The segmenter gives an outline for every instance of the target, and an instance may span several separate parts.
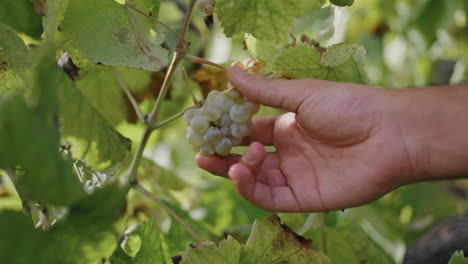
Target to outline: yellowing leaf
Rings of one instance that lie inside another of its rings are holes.
[[[124,66],[143,69],[151,71],[158,71],[168,64],[168,51],[160,46],[165,38],[164,33],[158,31],[155,27],[154,22],[129,8],[119,4],[112,0],[70,0],[61,25],[62,31],[66,37],[72,41],[72,45],[77,48],[94,63],[100,63],[113,66]]]
[[[271,69],[274,77],[279,78],[297,79],[304,78],[313,78],[327,80],[345,82],[366,83],[365,72],[363,68],[366,53],[364,49],[357,45],[347,46],[343,44],[339,44],[329,47],[325,53],[321,55],[315,47],[302,43],[294,47],[282,50],[279,53],[273,60]]]
[[[250,237],[245,245],[239,244],[234,238],[230,237],[217,245],[212,242],[204,242],[195,248],[188,247],[186,251],[182,253],[182,264],[222,263],[239,264],[267,264],[276,263],[299,264],[330,264],[329,259],[321,252],[312,249],[312,241],[304,238],[296,234],[290,229],[280,223],[280,218],[275,215],[263,220],[258,220],[254,223]]]
[[[30,52],[21,39],[13,29],[0,23],[0,94],[0,98],[4,98],[8,95],[10,95],[18,91],[18,90],[25,91],[30,79],[29,69],[30,63]]]
[[[263,40],[270,41],[276,44],[284,43],[288,38],[289,33],[291,32],[294,24],[295,18],[301,11],[300,9],[301,3],[294,0],[218,0],[216,3],[216,10],[221,21],[221,25],[224,29],[224,33],[229,37],[240,34],[250,33],[257,38]]]

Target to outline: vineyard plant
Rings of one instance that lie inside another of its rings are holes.
[[[279,115],[281,110],[258,105],[242,95],[228,81],[227,70],[233,63],[250,73],[278,79],[311,78],[397,89],[456,83],[468,80],[468,0],[88,0],[0,0],[0,264],[54,263],[171,264],[261,263],[306,264],[372,264],[413,263],[404,254],[432,254],[413,251],[418,239],[444,220],[460,217],[468,210],[468,184],[466,180],[421,183],[399,188],[370,204],[336,211],[300,213],[268,212],[255,207],[240,196],[229,179],[215,176],[197,168],[195,154],[226,156],[230,153],[245,153],[242,138],[249,135],[252,116]],[[434,263],[468,264],[461,247],[445,253],[445,262],[423,262]],[[448,243],[433,237],[432,244]],[[464,222],[465,241],[468,246],[467,228]]]

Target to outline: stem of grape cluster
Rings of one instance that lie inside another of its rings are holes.
[[[190,55],[185,55],[184,58],[185,59],[190,61],[194,63],[203,64],[213,66],[222,70],[227,71],[228,69],[228,68],[224,66],[213,62],[202,58]]]

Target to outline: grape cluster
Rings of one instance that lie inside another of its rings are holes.
[[[187,110],[184,116],[184,122],[188,125],[187,132],[187,139],[194,149],[206,156],[212,156],[216,154],[222,157],[229,155],[232,148],[241,144],[242,138],[251,134],[252,130],[252,116],[258,112],[260,106],[248,100],[236,89],[232,87],[224,92],[216,91],[211,91],[206,99],[200,108]]]

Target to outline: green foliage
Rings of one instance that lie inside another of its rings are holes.
[[[29,106],[21,99],[16,97],[0,103],[1,114],[0,119],[0,137],[6,139],[0,142],[0,167],[13,169],[19,166],[24,170],[18,177],[19,191],[25,198],[47,203],[66,205],[82,197],[84,192],[77,178],[72,172],[72,163],[59,155],[59,137],[58,130],[54,121],[58,110],[57,97],[59,83],[64,80],[64,74],[60,72],[54,61],[50,57],[50,52],[41,55],[32,78],[34,82],[29,98]],[[58,190],[55,192],[49,192],[50,187]],[[30,136],[33,131],[34,137]]]
[[[322,56],[317,49],[306,44],[301,43],[294,47],[282,50],[273,58],[271,69],[275,78],[285,78],[292,79],[307,78],[307,77],[327,80],[347,82],[364,83],[364,77],[360,67],[365,56],[365,50],[357,45],[351,46],[346,46],[342,44],[338,44],[330,47]]]
[[[0,230],[2,237],[0,244],[0,258],[7,263],[28,264],[34,259],[34,263],[98,263],[113,251],[118,235],[113,231],[112,223],[119,218],[120,213],[123,208],[126,191],[114,186],[109,186],[97,192],[76,204],[71,206],[67,218],[58,223],[46,232],[34,228],[29,218],[20,212],[4,211],[0,213]]]
[[[352,6],[354,2],[354,0],[330,0],[330,1],[333,5],[342,6]]]
[[[280,224],[280,219],[275,215],[263,220],[257,220],[253,225],[251,234],[246,244],[244,245],[239,244],[234,238],[230,237],[222,241],[217,245],[212,242],[204,242],[195,248],[188,247],[186,252],[182,252],[182,263],[190,264],[207,263],[240,263],[244,264],[257,263],[283,263],[298,264],[305,263],[312,264],[316,263],[325,264],[330,262],[326,256],[319,252],[312,249],[312,241],[306,239],[297,235],[287,227]]]
[[[165,257],[163,253],[162,244],[162,236],[154,222],[150,222],[148,223],[143,223],[139,228],[139,235],[141,239],[141,244],[139,249],[137,253],[133,258],[127,255],[119,245],[116,250],[113,254],[110,259],[111,263],[116,264],[142,264],[165,263]]]
[[[154,22],[142,16],[125,6],[119,4],[112,0],[97,1],[91,0],[70,0],[62,22],[60,26],[65,36],[72,41],[72,45],[77,48],[94,63],[100,63],[113,66],[124,66],[138,68],[153,71],[157,71],[163,68],[167,64],[168,51],[162,48],[161,45],[164,40],[164,33],[160,32],[154,26]],[[148,2],[155,2],[150,0],[146,0],[143,7],[148,7]]]
[[[231,37],[239,34],[250,33],[257,38],[263,40],[272,42],[276,44],[284,43],[288,39],[288,35],[293,26],[295,16],[299,14],[300,10],[300,2],[291,0],[282,1],[280,0],[241,0],[237,1],[227,0],[220,0],[216,2],[216,11],[220,17],[222,26],[227,37]]]
[[[102,117],[99,113],[85,98],[80,91],[68,82],[62,86],[59,94],[61,113],[62,136],[71,143],[72,148],[71,152],[76,159],[85,158],[88,165],[95,167],[107,166],[114,165],[122,161],[130,150],[131,146],[130,140],[126,138],[116,131],[107,120]]]
[[[452,256],[448,264],[467,264],[468,262],[468,258],[465,258],[464,256],[464,252],[462,251],[456,251]]]
[[[0,34],[3,38],[0,38],[0,97],[5,98],[10,95],[15,93],[15,91],[29,85],[28,80],[29,75],[26,69],[29,67],[30,59],[30,52],[25,45],[23,41],[12,28],[0,23]]]
[[[42,31],[41,20],[41,16],[35,10],[35,8],[32,2],[28,0],[2,0],[0,4],[0,22],[10,26],[16,30],[17,32],[21,32],[36,38],[41,36]]]

